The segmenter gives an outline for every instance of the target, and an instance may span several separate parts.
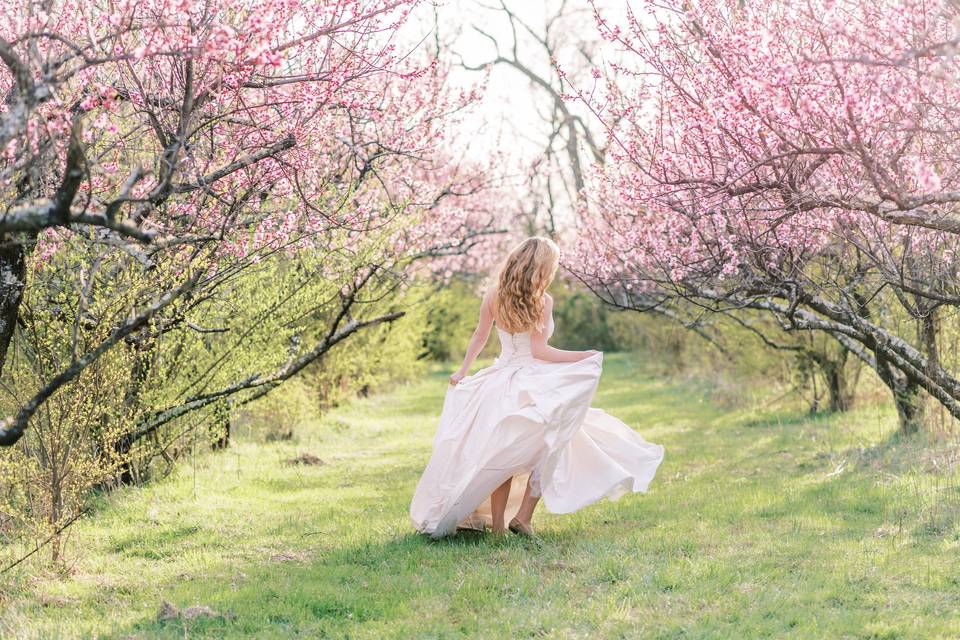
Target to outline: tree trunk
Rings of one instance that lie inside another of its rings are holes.
[[[891,391],[898,415],[900,431],[903,435],[908,436],[920,431],[924,424],[924,398],[921,393],[922,389],[908,374],[897,367],[888,359],[882,346],[876,339],[871,339],[869,344],[865,345],[874,355],[875,361],[873,365],[880,378]],[[871,318],[865,298],[855,295],[859,306],[860,315],[866,319]],[[935,346],[935,331],[928,337],[934,341],[933,353],[937,353]]]
[[[876,369],[881,379],[890,390],[897,410],[900,430],[902,434],[908,436],[920,431],[924,423],[924,408],[921,388],[904,373],[888,362],[883,358],[882,351],[876,351],[877,365]]]
[[[0,374],[3,371],[8,350],[17,324],[19,308],[25,286],[26,264],[24,247],[18,243],[10,245],[0,246]]]
[[[912,383],[905,383],[898,389],[893,391],[894,401],[897,409],[901,433],[905,435],[911,435],[920,431],[924,424],[925,414],[923,400],[920,387]]]
[[[133,485],[135,480],[133,465],[129,457],[133,442],[131,434],[126,433],[115,440],[113,444],[114,452],[120,459],[119,468],[119,473],[115,477],[116,482],[123,485]]]
[[[933,370],[940,365],[939,351],[937,341],[939,325],[936,308],[928,309],[924,316],[920,320],[920,336],[923,347],[923,351],[927,358],[929,370]]]
[[[841,342],[839,346],[840,350],[838,357],[831,357],[831,351],[828,347],[818,348],[815,345],[804,349],[801,356],[816,373],[817,369],[824,379],[828,397],[828,411],[833,412],[847,411],[852,405],[853,396],[846,372],[846,363],[850,352]],[[816,383],[817,377],[815,374],[810,376],[813,381],[815,398],[810,412],[815,413],[819,408],[819,395],[816,391]]]
[[[215,450],[222,450],[229,446],[231,434],[230,408],[227,400],[223,400],[215,404],[212,418],[211,431],[213,437],[212,448]]]
[[[829,410],[832,412],[841,412],[849,410],[852,403],[844,370],[844,366],[843,362],[832,362],[828,365],[822,368],[827,385],[829,397]]]
[[[133,365],[131,368],[129,381],[124,398],[124,405],[128,412],[132,413],[139,402],[143,384],[151,368],[151,345],[134,345],[135,352]],[[129,455],[135,441],[131,432],[126,432],[117,438],[113,443],[113,451],[119,458],[119,472],[115,477],[115,481],[121,484],[128,485],[135,484],[135,469]]]

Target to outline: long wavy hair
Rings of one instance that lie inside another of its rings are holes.
[[[559,264],[560,251],[558,245],[548,238],[536,236],[526,239],[511,251],[502,266],[498,275],[496,321],[501,328],[512,333],[519,333],[534,329],[541,330],[544,305],[544,295],[555,274]]]

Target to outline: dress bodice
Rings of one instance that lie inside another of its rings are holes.
[[[531,343],[532,336],[530,331],[515,333],[510,333],[497,326],[497,331],[501,346],[501,352],[495,363],[499,366],[521,364],[534,361]],[[548,318],[547,331],[548,338],[553,334],[554,324],[552,315]]]

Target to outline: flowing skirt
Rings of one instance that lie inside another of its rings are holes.
[[[570,513],[605,498],[616,499],[628,492],[645,492],[664,456],[663,446],[649,443],[624,423],[601,410],[590,407],[602,371],[602,353],[576,363],[554,363],[529,359],[516,363],[497,364],[481,370],[448,389],[430,459],[416,489],[409,512],[418,531],[439,537],[453,533],[458,526],[477,527],[490,522],[489,494],[507,479],[514,477],[506,515],[507,522],[517,510],[526,480],[532,474],[533,495],[541,495],[545,508],[554,513]]]

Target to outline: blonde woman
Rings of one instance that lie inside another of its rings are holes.
[[[410,513],[417,530],[435,537],[451,534],[459,528],[486,529],[532,535],[532,513],[541,498],[552,513],[570,513],[604,498],[616,499],[628,491],[645,492],[663,458],[663,447],[649,443],[619,420],[590,406],[602,369],[602,353],[595,351],[566,351],[547,344],[554,328],[551,298],[546,292],[557,271],[560,254],[556,243],[546,238],[532,236],[512,250],[501,268],[496,287],[487,292],[482,302],[478,325],[469,343],[463,363],[450,380],[431,457],[413,496]],[[495,325],[502,349],[494,364],[468,377],[467,373]]]

